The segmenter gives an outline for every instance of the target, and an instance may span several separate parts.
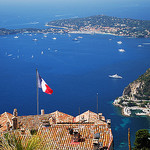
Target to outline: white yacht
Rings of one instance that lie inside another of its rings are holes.
[[[19,38],[19,36],[14,36],[15,39]]]
[[[40,53],[43,54],[43,51]]]
[[[109,75],[110,78],[122,79],[122,77],[116,74],[112,75]]]
[[[12,54],[8,54],[9,57],[13,55]]]
[[[79,36],[76,38],[81,39],[84,37]]]
[[[122,44],[122,41],[119,41],[116,43],[121,44]]]
[[[124,49],[120,49],[117,51],[121,52],[125,52],[125,50]]]
[[[56,37],[51,38],[54,40],[56,40]]]
[[[71,40],[75,41],[79,41],[78,40],[77,38],[75,38]]]
[[[37,41],[36,37],[34,40],[33,38],[33,41]]]

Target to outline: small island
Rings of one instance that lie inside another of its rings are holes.
[[[136,80],[131,83],[124,89],[123,94],[123,95],[115,99],[115,101],[113,103],[114,105],[119,107],[122,108],[122,114],[126,116],[131,116],[131,112],[134,111],[140,111],[135,113],[135,114],[140,116],[141,115],[146,115],[150,116],[150,67],[147,71]]]
[[[97,16],[93,16],[81,18],[75,18],[56,20],[48,22],[45,26],[48,28],[44,29],[28,28],[18,29],[10,29],[0,28],[0,35],[6,35],[22,33],[68,33],[87,34],[109,34],[117,36],[124,36],[138,38],[149,38],[150,36],[150,20],[141,20],[126,18],[121,18],[109,16],[101,15],[95,15]]]

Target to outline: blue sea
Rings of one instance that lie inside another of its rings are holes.
[[[74,116],[78,115],[80,109],[81,113],[89,110],[97,112],[96,101],[97,103],[97,98],[96,93],[99,92],[99,112],[102,112],[106,119],[111,119],[112,123],[112,130],[114,138],[115,150],[128,150],[128,127],[131,131],[131,141],[133,146],[135,136],[135,132],[140,129],[150,129],[150,117],[125,117],[121,115],[121,110],[118,108],[113,106],[112,103],[115,98],[122,95],[123,90],[128,84],[136,79],[150,67],[150,39],[131,38],[106,35],[71,34],[71,37],[66,34],[47,34],[45,38],[43,34],[17,34],[18,38],[13,37],[17,35],[0,36],[0,97],[0,114],[6,111],[12,113],[14,108],[17,108],[19,115],[36,115],[36,68],[37,68],[41,76],[54,91],[55,92],[51,95],[46,94],[39,90],[39,101],[40,109],[44,109],[46,114],[57,110]],[[43,25],[49,21],[58,19],[69,18],[83,17],[101,14],[112,16],[133,18],[138,19],[150,20],[149,12],[150,14],[150,2],[146,0],[142,1],[138,0],[129,1],[107,0],[81,1],[57,0],[55,2],[50,0],[38,1],[33,0],[30,2],[22,0],[21,2],[17,0],[13,1],[6,0],[5,2],[1,0],[0,11],[0,28],[8,28],[10,29],[30,27],[41,28],[47,28]],[[116,73],[122,76],[122,79],[112,79],[108,76]],[[84,37],[78,41],[71,40],[79,36]],[[118,49],[125,49],[124,53],[119,52]],[[122,41],[122,44],[118,44],[117,41]],[[57,40],[53,40],[54,36]],[[33,41],[36,37],[37,41]]]

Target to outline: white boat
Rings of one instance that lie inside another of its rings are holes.
[[[43,54],[43,51],[40,53]]]
[[[119,41],[116,43],[121,44],[122,44],[122,41]]]
[[[122,79],[122,77],[116,74],[112,75],[109,75],[110,78]]]
[[[15,39],[19,38],[19,36],[14,36]]]
[[[31,58],[35,57],[33,56],[33,54]]]
[[[50,50],[50,48],[47,49]]]
[[[37,41],[36,37],[34,40],[33,38],[33,41]]]
[[[11,54],[8,55],[9,57],[13,55]]]
[[[54,40],[56,40],[56,37],[51,38]]]
[[[71,40],[75,41],[79,41],[78,40],[77,38],[75,38]]]
[[[125,52],[125,50],[124,49],[120,49],[117,51],[121,52]]]
[[[138,47],[142,47],[142,45],[138,45]]]
[[[45,35],[42,37],[46,38],[48,36]]]
[[[81,39],[84,37],[79,36],[76,38]]]

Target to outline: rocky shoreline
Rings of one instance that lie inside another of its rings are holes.
[[[150,108],[146,107],[148,108],[145,108],[137,106],[130,107],[126,106],[122,106],[122,105],[118,103],[121,101],[116,100],[113,102],[113,106],[114,105],[121,108],[122,110],[122,115],[125,116],[131,116],[132,115],[132,111],[136,110],[140,110],[142,112],[138,112],[134,114],[137,116],[146,116],[144,115],[149,116],[150,116]]]
[[[119,97],[115,99],[113,103],[114,105],[122,108],[122,114],[126,116],[131,116],[131,112],[137,110],[141,112],[136,113],[134,114],[139,116],[144,115],[150,116],[150,67],[146,72],[137,79],[131,83],[126,87],[125,88],[123,92],[122,96]]]

